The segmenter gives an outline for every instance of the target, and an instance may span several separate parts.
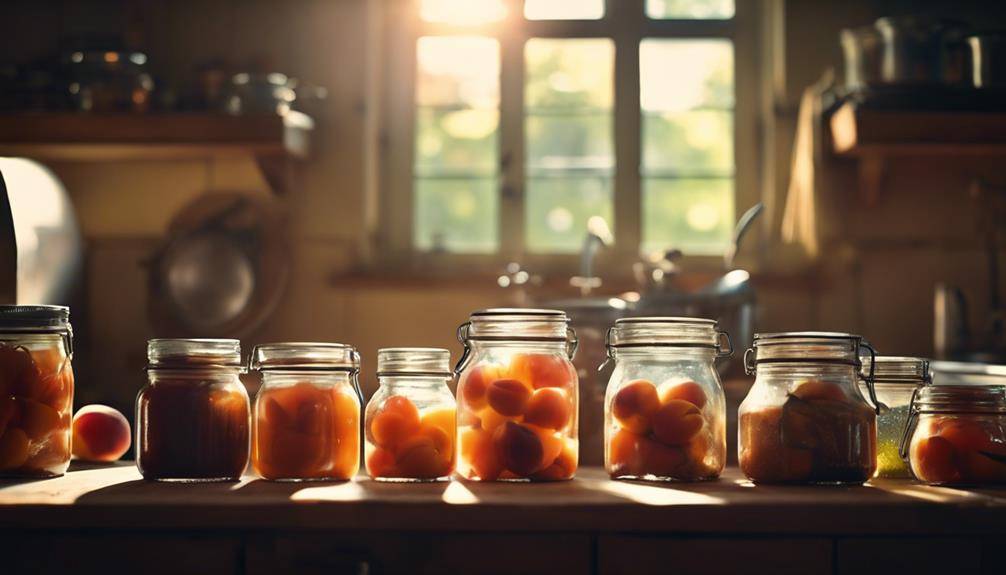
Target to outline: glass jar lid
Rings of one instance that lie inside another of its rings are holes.
[[[730,356],[733,351],[731,342],[728,334],[717,329],[717,321],[710,319],[682,317],[635,317],[618,319],[606,334],[606,345],[609,359],[614,359],[614,352],[619,349],[646,347],[691,348],[707,348],[716,351],[718,357]]]
[[[860,347],[870,350],[870,357],[876,357],[872,347],[865,343],[860,335],[832,332],[780,332],[782,333],[754,334],[753,347],[746,350],[744,364],[748,374],[756,373],[756,365],[770,363],[828,363],[854,366],[858,369],[863,365],[860,356]],[[868,363],[872,366],[876,363],[872,360]]]
[[[338,343],[309,342],[283,342],[257,345],[249,356],[249,369],[261,371],[345,371],[356,373],[360,368],[360,356],[354,346]]]
[[[893,356],[876,356],[872,363],[874,371],[875,384],[879,386],[901,386],[914,387],[931,383],[931,377],[929,361],[925,358]],[[867,358],[862,367],[864,376],[868,374],[870,367],[870,362]]]
[[[69,322],[69,310],[68,306],[50,305],[9,305],[0,305],[0,333],[13,334],[59,334],[63,341],[68,357],[73,355],[72,334],[72,328]]]
[[[147,352],[149,369],[181,369],[190,368],[194,369],[231,368],[240,370],[242,367],[240,345],[240,341],[235,339],[160,338],[148,340]]]
[[[455,369],[456,374],[463,370],[471,353],[470,341],[480,342],[565,342],[567,355],[571,360],[576,352],[578,341],[575,332],[569,325],[569,319],[564,311],[547,309],[519,308],[490,308],[472,313],[468,321],[458,327],[457,337],[464,347],[464,351]]]
[[[381,377],[405,375],[449,378],[453,375],[450,365],[450,350],[434,348],[404,347],[402,348],[383,348],[378,351],[377,368],[377,375]]]
[[[922,413],[1006,413],[1006,387],[995,385],[931,385],[918,389],[913,400],[913,410]]]

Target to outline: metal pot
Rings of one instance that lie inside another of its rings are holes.
[[[879,18],[874,25],[882,40],[881,82],[885,84],[901,85],[962,84],[966,79],[967,56],[963,40],[966,26],[958,22],[917,16]]]

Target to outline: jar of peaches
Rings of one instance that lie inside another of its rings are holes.
[[[605,467],[611,478],[659,481],[698,481],[718,478],[726,462],[726,412],[724,392],[715,364],[716,359],[733,354],[728,334],[716,330],[716,321],[707,319],[663,317],[620,318],[608,332],[607,345],[609,359],[616,364],[607,387],[605,403]]]
[[[50,477],[64,474],[70,461],[70,427],[74,385],[72,366],[72,335],[68,308],[60,306],[30,305],[1,305],[0,310],[0,478]]]
[[[931,384],[931,378],[928,361],[921,358],[910,357],[878,356],[875,361],[874,374],[876,395],[881,409],[877,418],[877,469],[874,476],[888,478],[911,478],[911,473],[906,461],[901,457],[900,446],[909,418],[911,400],[917,388]],[[869,391],[861,382],[860,387],[861,392],[868,395]],[[864,370],[868,370],[870,366],[864,366]]]
[[[233,339],[153,339],[148,342],[148,384],[139,392],[136,403],[136,465],[145,479],[159,481],[192,482],[238,481],[248,463],[250,443],[250,404],[247,392],[239,377],[244,370],[241,360],[240,341]]]
[[[532,309],[490,309],[473,313],[468,322],[459,327],[458,339],[464,346],[464,353],[455,370],[458,375],[458,427],[459,447],[458,472],[463,478],[481,481],[552,481],[572,479],[578,466],[577,418],[578,414],[578,378],[571,361],[576,349],[576,338],[564,312],[552,310]]]
[[[1006,387],[995,385],[943,385],[938,384],[919,388],[912,399],[909,420],[901,446],[902,455],[907,459],[915,477],[925,483],[940,485],[977,485],[1006,484]]]
[[[755,334],[753,347],[746,351],[744,361],[747,374],[756,374],[755,382],[739,409],[739,461],[742,472],[755,483],[861,484],[873,475],[877,464],[876,409],[867,403],[860,391],[858,383],[861,373],[861,351],[875,358],[875,352],[860,336],[842,333],[791,332],[772,334]],[[866,388],[875,406],[872,366],[863,377]]]
[[[447,349],[425,348],[385,348],[378,351],[378,372],[379,388],[367,405],[365,423],[366,451],[366,466],[368,474],[378,481],[405,482],[447,481],[455,468],[456,416],[455,398],[447,385],[454,378],[450,368],[450,353]]]
[[[350,480],[359,470],[361,398],[358,381],[360,356],[354,347],[338,343],[305,343],[287,342],[255,346],[250,358],[250,369],[262,373],[262,384],[256,396],[253,419],[252,465],[256,473],[266,480],[288,481]]]

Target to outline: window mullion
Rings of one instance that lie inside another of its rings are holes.
[[[500,254],[510,260],[519,258],[524,254],[525,220],[525,192],[524,99],[524,60],[523,53],[525,40],[521,23],[523,19],[521,14],[512,14],[513,33],[503,34],[499,38],[501,46],[500,113],[499,133],[500,153],[500,209],[499,214]],[[520,6],[519,1],[511,4]]]
[[[612,23],[616,50],[615,63],[615,90],[614,131],[616,158],[616,165],[614,185],[614,231],[617,253],[622,256],[634,258],[638,256],[641,240],[641,136],[639,54],[640,32],[644,18],[643,0],[609,0],[607,6]]]

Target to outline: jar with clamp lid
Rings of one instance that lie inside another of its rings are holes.
[[[916,389],[931,383],[931,377],[928,359],[909,357],[877,356],[875,362],[874,374],[876,395],[881,409],[877,419],[877,469],[874,476],[888,478],[912,478],[911,472],[906,461],[900,456],[900,445],[908,423],[911,400]],[[860,390],[865,396],[870,392],[861,381]],[[869,366],[865,365],[863,369],[868,370]]]
[[[861,394],[858,382],[861,375],[861,351],[868,351],[871,358],[864,382],[873,404],[877,405],[873,384],[874,351],[860,336],[842,333],[788,332],[772,334],[755,334],[753,347],[747,350],[744,363],[747,372],[756,374],[756,381],[739,408],[739,461],[742,472],[756,483],[794,483],[861,484],[872,476],[876,467],[876,408],[869,405]]]
[[[563,311],[536,309],[490,309],[473,313],[469,321],[458,328],[458,339],[464,346],[464,354],[455,369],[458,378],[459,474],[464,478],[483,481],[551,481],[572,479],[578,466],[578,376],[571,362],[578,341]]]
[[[724,392],[715,364],[716,359],[732,355],[729,335],[716,329],[716,321],[707,319],[666,317],[620,318],[608,332],[607,345],[609,360],[615,364],[607,389],[605,403],[605,467],[611,478],[659,481],[698,481],[718,478],[726,462],[726,412]]]
[[[361,398],[358,381],[361,357],[353,346],[337,343],[313,343],[285,342],[257,346],[250,356],[250,369],[262,373],[262,385],[256,397],[254,415],[254,436],[252,461],[255,471],[265,479],[280,481],[350,480],[359,470]]]
[[[404,482],[447,481],[455,469],[456,413],[455,399],[448,386],[453,377],[450,367],[450,353],[447,349],[425,348],[386,348],[378,351],[378,378],[380,387],[367,404],[365,425],[366,447],[366,466],[369,476],[380,481]]]

